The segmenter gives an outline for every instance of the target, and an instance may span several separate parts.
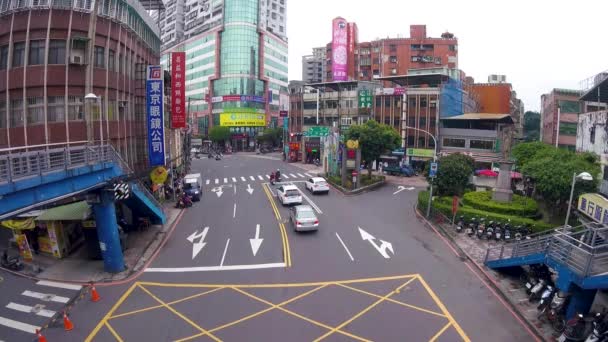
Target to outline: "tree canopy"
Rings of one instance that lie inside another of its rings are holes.
[[[474,159],[463,154],[455,153],[438,159],[438,168],[436,177],[433,181],[433,183],[436,188],[438,195],[445,196],[462,195],[469,181],[469,177],[473,174],[474,168]],[[428,165],[425,172],[427,179],[430,183],[430,179],[428,171]]]
[[[538,141],[540,138],[540,122],[541,118],[539,112],[527,111],[524,115],[524,122],[523,127],[524,133],[524,137],[526,141]]]
[[[383,153],[393,150],[401,145],[401,137],[397,131],[390,126],[383,124],[381,124],[373,120],[370,120],[361,125],[354,125],[350,127],[346,133],[346,140],[358,140],[361,148],[362,159],[366,162],[366,166],[370,175],[371,175],[371,171],[372,161],[377,160]]]
[[[225,141],[229,139],[231,135],[229,127],[223,126],[215,126],[211,128],[209,135],[210,140],[214,142],[221,142]]]
[[[275,146],[279,145],[283,138],[283,129],[281,128],[267,128],[263,131],[262,135],[258,135],[257,138],[258,143],[262,144],[264,143],[266,144]]]

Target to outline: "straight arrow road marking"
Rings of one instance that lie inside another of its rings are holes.
[[[337,232],[335,233],[340,242],[348,254],[352,262],[354,259],[351,253],[341,238]]]
[[[238,180],[234,177],[232,177],[232,181],[236,183],[237,181]]]
[[[252,239],[250,239],[250,242],[252,250],[253,256],[256,256],[257,252],[258,252],[263,241],[264,240],[259,237],[260,235],[260,226],[258,223],[256,226],[256,230],[255,237]]]
[[[18,311],[28,313],[33,313],[39,316],[47,317],[50,318],[52,317],[57,313],[54,311],[44,309],[40,309],[36,312],[35,308],[30,306],[18,304],[16,303],[10,302],[10,303],[6,305],[6,308],[12,309]]]
[[[388,254],[387,250],[391,252],[393,255],[395,254],[391,243],[380,239],[381,245],[378,245],[373,241],[377,239],[376,238],[364,230],[360,227],[358,227],[362,239],[365,241],[367,240],[384,258],[389,259],[390,255]]]
[[[226,244],[222,257],[220,264],[220,267],[223,267],[223,265],[227,251],[229,245],[230,239],[231,238],[228,238]]]
[[[198,233],[198,229],[186,239],[192,243],[192,259],[194,259],[202,250],[205,246],[207,242],[204,241],[209,229],[209,227],[205,227],[201,233]],[[195,240],[198,239],[197,243]]]
[[[258,175],[259,180],[264,180],[264,178],[260,175]]]
[[[245,177],[241,177],[243,176],[240,177],[243,182],[247,181],[246,180]]]
[[[253,187],[252,189],[250,184],[248,184],[248,186],[246,190],[251,195],[252,195],[254,191]]]

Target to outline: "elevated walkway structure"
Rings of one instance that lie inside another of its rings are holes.
[[[567,314],[572,315],[576,312],[587,312],[591,304],[596,290],[608,288],[608,226],[591,223],[575,229],[570,227],[566,229],[562,228],[519,241],[489,248],[486,253],[485,264],[489,268],[497,270],[533,264],[544,264],[557,271],[557,280],[556,285],[560,290],[573,293],[573,297]]]
[[[162,207],[143,185],[131,176],[133,172],[111,145],[93,145],[82,142],[66,146],[48,145],[14,149],[0,150],[0,219],[5,219],[29,210],[49,205],[62,199],[89,194],[95,194],[97,199],[92,203],[103,255],[106,262],[106,254],[112,254],[113,265],[106,264],[106,270],[113,272],[121,271],[124,266],[118,236],[113,194],[104,190],[113,182],[119,179],[127,179],[131,189],[131,197],[124,203],[138,215],[148,217],[155,223],[163,224],[167,221]],[[104,253],[104,248],[112,253]],[[110,240],[104,241],[104,237]]]

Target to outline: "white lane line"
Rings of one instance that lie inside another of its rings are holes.
[[[215,184],[219,184],[219,179],[215,179]]]
[[[286,175],[288,174],[282,174],[281,176],[286,179],[288,179],[290,178]]]
[[[234,177],[232,177],[232,182],[236,183],[237,181],[238,180]]]
[[[41,309],[37,312],[33,311],[34,309],[33,307],[10,302],[10,303],[6,305],[6,308],[12,309],[18,311],[28,313],[35,313],[36,315],[50,318],[54,316],[57,312],[51,310]]]
[[[323,214],[322,210],[298,187],[298,190],[302,196],[319,214]]]
[[[245,177],[240,177],[243,182],[247,181],[246,180]]]
[[[30,333],[35,334],[36,330],[40,330],[40,327],[24,323],[10,319],[2,317],[0,317],[0,325],[1,325],[19,330]]]
[[[45,286],[54,287],[72,290],[80,290],[83,286],[79,285],[64,283],[50,281],[42,280],[35,283],[38,285]]]
[[[305,178],[305,176],[300,173],[298,173],[298,176],[302,177],[300,178]]]
[[[264,178],[260,175],[258,175],[259,180],[264,180]]]
[[[259,269],[278,268],[282,268],[286,267],[285,263],[269,263],[265,264],[238,265],[216,266],[193,267],[171,268],[148,268],[143,272],[152,273],[177,273],[198,272],[219,271],[242,270],[254,270]]]
[[[224,183],[228,183],[228,179],[226,178],[224,178]]]
[[[297,178],[297,176],[292,173],[290,173],[290,176],[293,178]]]
[[[224,262],[228,247],[229,246],[230,238],[228,238],[227,241],[222,257],[220,264],[220,267],[222,267]]]
[[[308,173],[303,173],[308,177],[313,177]]]
[[[352,262],[354,259],[351,253],[341,238],[337,232],[335,233],[340,242],[348,254]]]
[[[206,181],[206,185],[209,185],[210,184],[210,180],[208,178]]]
[[[236,202],[234,205],[233,216],[234,219],[236,216]]]
[[[69,298],[60,296],[58,296],[51,294],[45,294],[37,292],[27,290],[22,293],[22,295],[34,298],[40,299],[44,301],[50,301],[62,303],[67,303],[69,300]]]
[[[255,178],[253,176],[249,176],[251,180],[251,181],[255,181]]]
[[[237,192],[237,187],[236,185],[233,187],[234,191],[235,196]]]

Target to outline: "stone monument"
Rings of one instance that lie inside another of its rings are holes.
[[[499,202],[511,202],[512,200],[513,192],[511,188],[511,173],[513,162],[505,160],[500,162],[500,170],[495,189],[493,191],[492,200]]]

